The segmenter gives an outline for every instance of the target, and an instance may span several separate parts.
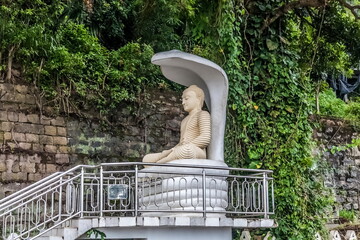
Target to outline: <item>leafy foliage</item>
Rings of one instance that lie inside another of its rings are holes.
[[[90,238],[91,238],[93,234],[93,237],[96,239],[98,239],[99,236],[101,240],[105,240],[106,238],[106,234],[103,232],[97,229],[93,228],[92,228],[86,232],[86,236]]]

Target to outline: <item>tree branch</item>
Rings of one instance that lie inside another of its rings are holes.
[[[275,11],[275,13],[272,17],[268,17],[264,22],[262,27],[261,28],[261,32],[265,30],[267,28],[280,17],[292,10],[297,8],[308,7],[312,7],[317,8],[326,6],[328,0],[298,0],[296,1],[290,2],[284,5]],[[341,1],[343,0],[338,0]]]
[[[360,5],[352,5],[345,0],[338,0],[339,3],[346,8],[348,8],[354,16],[356,20],[360,19],[360,17],[357,11],[359,8],[360,10]]]

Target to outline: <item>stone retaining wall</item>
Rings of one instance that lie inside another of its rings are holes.
[[[128,105],[118,110],[108,131],[105,130],[99,121],[93,118],[81,119],[77,117],[63,116],[53,116],[51,108],[47,107],[41,112],[39,108],[41,100],[37,98],[36,90],[30,86],[0,82],[0,198],[22,188],[27,184],[38,180],[52,173],[65,170],[77,164],[93,164],[103,162],[140,161],[143,155],[149,152],[157,152],[165,148],[170,148],[178,142],[180,121],[184,117],[179,100],[179,94],[171,92],[152,94],[151,101],[143,101],[140,111],[130,112]]]
[[[360,198],[360,146],[351,147],[347,147],[354,139],[358,139],[360,136],[359,130],[341,120],[331,119],[322,119],[320,122],[320,127],[314,131],[314,139],[317,140],[318,146],[318,154],[323,162],[328,162],[329,173],[325,183],[328,187],[332,188],[335,195],[336,205],[334,211],[335,218],[339,217],[339,212],[342,210],[354,211],[360,216],[359,212]],[[343,150],[334,150],[334,147],[341,147],[346,148]]]

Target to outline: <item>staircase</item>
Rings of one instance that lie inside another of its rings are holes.
[[[237,168],[175,164],[145,164],[149,167],[144,168],[145,163],[105,163],[97,166],[85,165],[79,165],[67,171],[55,173],[5,198],[0,201],[0,236],[5,240],[15,239],[64,240],[72,240],[78,238],[92,228],[102,227],[139,226],[151,226],[153,221],[159,225],[175,226],[178,222],[182,227],[184,220],[188,226],[199,226],[199,222],[205,226],[220,226],[225,225],[229,227],[270,227],[275,224],[268,218],[274,211],[273,185],[272,172],[267,170],[253,170]],[[183,218],[187,214],[196,217],[199,221],[191,222],[189,218]],[[191,191],[181,189],[190,185]],[[218,217],[227,215],[231,219]],[[221,187],[218,183],[221,178]],[[174,217],[169,218],[172,213]]]

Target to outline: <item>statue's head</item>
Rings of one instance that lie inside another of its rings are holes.
[[[183,97],[182,105],[183,103],[184,109],[185,111],[189,112],[194,109],[201,110],[203,106],[205,96],[203,90],[195,85],[192,85],[183,91],[182,99]]]

